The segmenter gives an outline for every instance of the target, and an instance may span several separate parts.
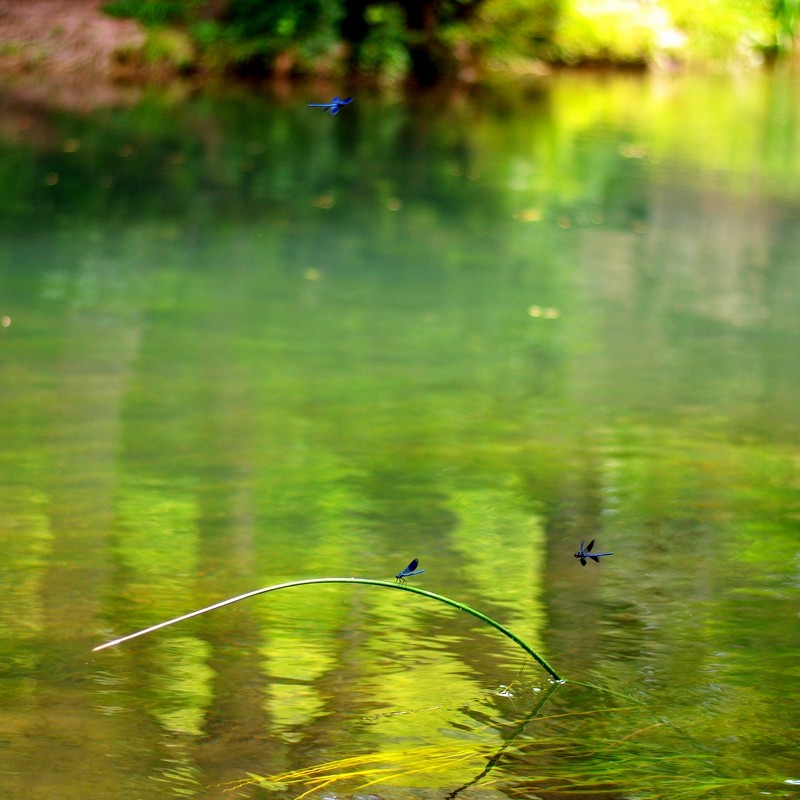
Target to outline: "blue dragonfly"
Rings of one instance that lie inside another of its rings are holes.
[[[579,551],[574,554],[574,557],[580,559],[581,565],[585,566],[587,562],[587,559],[591,559],[598,563],[600,557],[613,555],[613,553],[591,553],[596,540],[592,539],[585,548],[584,546],[585,542],[582,541]]]
[[[425,569],[417,569],[419,562],[419,558],[414,558],[409,564],[409,565],[402,570],[395,576],[398,583],[406,583],[406,578],[423,573]]]
[[[341,100],[337,95],[328,103],[316,103],[308,104],[308,107],[321,108],[325,111],[330,110],[331,114],[334,115],[338,114],[340,108],[351,103],[353,99],[351,96]]]

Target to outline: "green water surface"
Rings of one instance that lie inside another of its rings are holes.
[[[5,100],[0,111],[0,796],[36,800],[262,797],[507,798],[565,797],[688,798],[798,797],[800,753],[800,84],[791,74],[733,76],[565,76],[473,94],[405,98],[363,92],[336,118],[305,107],[318,93],[218,92],[183,98],[155,95],[130,108],[76,115]],[[521,649],[478,620],[410,593],[356,585],[308,586],[258,597],[96,654],[93,645],[259,586],[316,576],[390,579],[415,556],[426,570],[414,584],[466,603],[504,624],[546,657],[569,682],[555,687]],[[592,538],[615,555],[582,568],[572,553]]]

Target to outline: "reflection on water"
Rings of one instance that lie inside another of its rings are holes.
[[[796,631],[798,583],[798,338],[800,149],[797,85],[786,77],[564,78],[527,92],[402,104],[366,95],[336,119],[309,116],[303,102],[248,96],[171,105],[166,97],[85,119],[4,105],[0,146],[0,387],[4,446],[0,451],[1,708],[0,785],[4,796],[152,798],[174,796],[329,796],[534,797],[581,791],[620,797],[790,795],[798,777]],[[510,627],[571,680],[555,689],[518,647],[475,619],[416,596],[364,586],[312,586],[247,601],[95,655],[95,644],[245,591],[287,579],[352,575],[390,580],[414,556],[426,569],[418,585],[465,602]],[[616,556],[583,570],[571,554],[590,537]]]

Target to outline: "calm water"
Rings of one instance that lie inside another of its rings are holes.
[[[336,118],[305,108],[318,94],[150,98],[134,108],[79,117],[5,103],[0,107],[0,586],[0,796],[12,798],[317,798],[693,797],[800,796],[800,418],[800,83],[788,76],[728,77],[567,77],[495,94],[402,100],[365,94]],[[511,641],[472,617],[417,595],[373,586],[305,586],[252,599],[102,652],[90,652],[100,642],[251,589],[293,579],[350,575],[388,580],[415,555],[427,570],[413,584],[469,604],[501,622],[543,654],[569,682],[558,686]],[[615,555],[582,568],[571,554],[591,537]]]

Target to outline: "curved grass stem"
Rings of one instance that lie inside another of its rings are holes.
[[[283,589],[309,585],[338,583],[371,585],[415,593],[444,603],[474,616],[490,625],[516,643],[539,663],[555,681],[562,681],[561,676],[537,653],[522,639],[497,621],[465,604],[444,596],[406,584],[363,578],[332,577],[307,579],[287,582],[258,589],[235,596],[211,605],[165,621],[94,647],[93,652],[109,648],[138,637],[254,596]]]

